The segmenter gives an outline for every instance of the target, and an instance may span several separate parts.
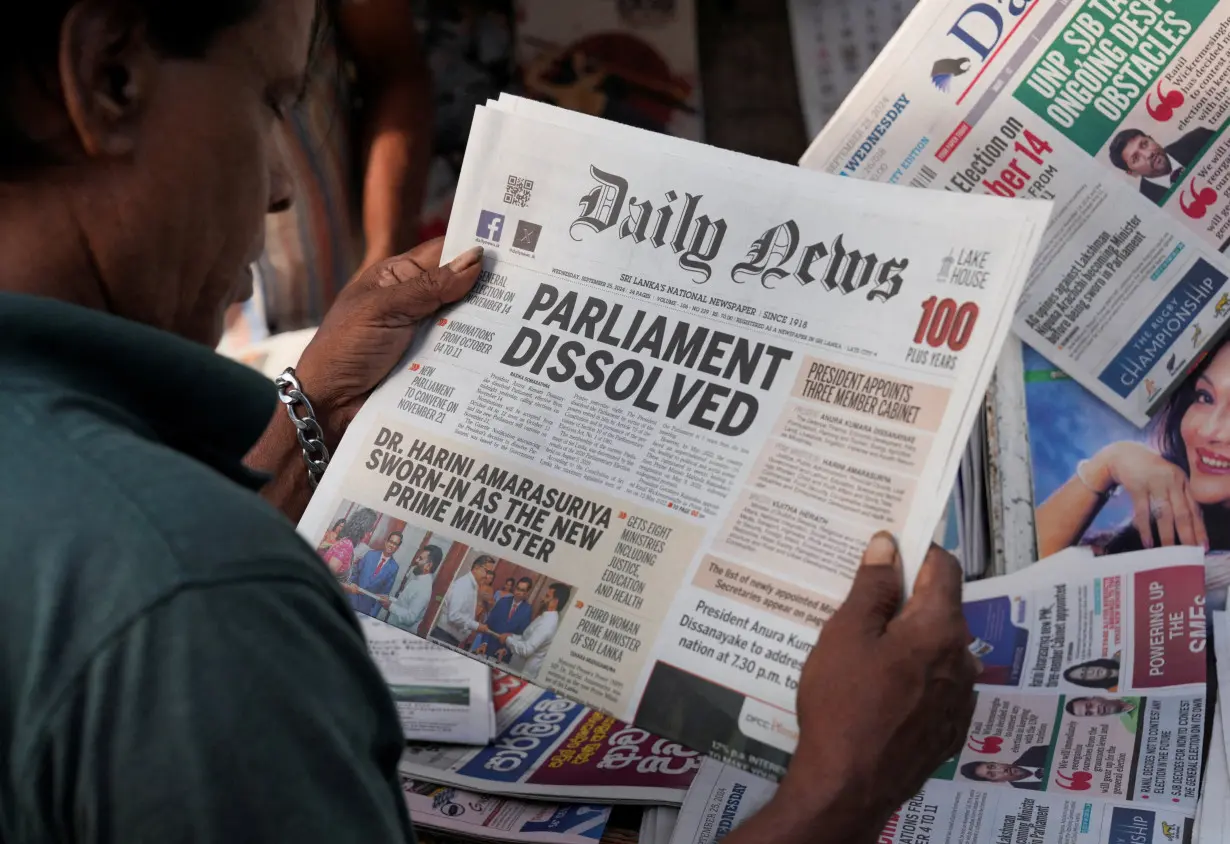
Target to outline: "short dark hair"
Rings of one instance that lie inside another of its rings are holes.
[[[388,534],[385,541],[391,540],[395,535],[399,539],[399,543],[404,539],[404,535],[402,531],[393,531]]]
[[[987,777],[978,773],[976,768],[984,763],[980,761],[972,761],[966,763],[960,767],[961,774],[968,779],[976,781],[988,781]]]
[[[495,558],[490,555],[484,554],[477,557],[471,564],[471,571],[481,566],[489,564],[495,564],[496,562]]]
[[[1111,162],[1115,167],[1126,172],[1131,172],[1124,158],[1124,151],[1128,143],[1138,137],[1146,135],[1143,130],[1132,128],[1121,130],[1112,140],[1108,150],[1108,155]]]
[[[532,589],[533,587],[533,579],[525,575],[516,581],[516,585],[520,585],[523,583],[528,584],[528,587]],[[512,580],[511,578],[508,580]]]
[[[60,35],[66,15],[81,0],[37,0],[8,8],[5,25],[0,28],[0,180],[12,180],[27,175],[29,171],[53,163],[47,149],[25,132],[13,108],[21,76],[29,76],[40,91],[51,97],[59,87],[57,61]],[[153,46],[168,56],[190,59],[202,57],[221,32],[248,19],[260,9],[265,0],[179,0],[173,3],[162,0],[124,0],[126,6],[140,15]],[[332,2],[319,0],[312,45],[318,44],[321,33],[322,13]]]
[[[427,553],[429,561],[431,562],[433,570],[439,565],[443,558],[443,553],[439,547],[432,545],[421,550],[420,553],[425,551]]]
[[[566,604],[570,598],[571,588],[565,584],[555,583],[548,588],[554,595],[561,606]]]

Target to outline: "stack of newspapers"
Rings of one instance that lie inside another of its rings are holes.
[[[898,536],[910,583],[937,530],[1051,209],[1050,203],[922,192],[802,170],[506,96],[476,111],[445,246],[446,258],[483,246],[483,271],[473,292],[422,328],[402,365],[372,396],[342,442],[299,528],[314,545],[349,514],[373,510],[381,529],[400,531],[402,552],[433,563],[414,566],[428,601],[408,630],[672,742],[775,778],[782,774],[798,739],[794,708],[799,672],[826,619],[843,601],[869,535],[884,528]],[[393,583],[390,603],[365,594],[355,606],[393,624],[403,616],[383,608],[406,594],[403,583]]]
[[[1056,205],[1013,322],[1016,335],[1002,352],[989,398],[986,483],[996,571],[1029,571],[1037,558],[1080,550],[1089,557],[1069,562],[1105,572],[1117,565],[1123,552],[1153,545],[1205,545],[1202,605],[1170,618],[1149,613],[1148,636],[1138,635],[1137,648],[1167,644],[1172,622],[1213,637],[1224,656],[1225,624],[1209,622],[1226,607],[1230,552],[1225,525],[1225,344],[1230,328],[1230,143],[1225,64],[1230,3],[1208,0],[1178,3],[1025,0],[1008,4],[922,0],[802,157],[801,166],[852,178],[960,195],[1051,199]],[[1213,727],[1198,828],[1141,804],[1103,834],[1111,841],[1224,841],[1227,785],[1221,714],[1202,720]],[[1182,806],[1197,772],[1173,767],[1176,755],[1150,754],[1168,734],[1164,721],[1137,733],[1138,748],[1148,762],[1132,785],[1167,775]],[[1095,840],[1084,826],[1045,840]]]
[[[1199,548],[1168,548],[1095,560],[1089,549],[1070,549],[1016,574],[966,585],[964,613],[985,669],[978,682],[976,711],[960,752],[934,772],[921,791],[895,813],[877,840],[890,844],[925,841],[1072,844],[1154,844],[1224,840],[1227,780],[1220,718],[1208,712],[1206,666],[1209,647],[1205,622],[1202,554]],[[705,760],[680,811],[672,844],[711,844],[770,801],[775,785],[734,765]],[[1211,719],[1215,738],[1209,746],[1204,799],[1198,804],[1203,738]],[[1230,633],[1216,639],[1220,649]]]

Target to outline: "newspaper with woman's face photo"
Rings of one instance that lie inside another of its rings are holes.
[[[1216,345],[1144,430],[1136,428],[1029,347],[1024,348],[1024,373],[1039,556],[1044,557],[1071,546],[1084,546],[1101,555],[1169,545],[1203,545],[1206,549],[1206,576],[1210,604],[1224,609],[1230,577],[1230,523],[1226,509],[1230,502],[1230,342]]]

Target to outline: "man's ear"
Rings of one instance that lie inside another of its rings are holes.
[[[158,65],[157,54],[150,43],[144,21],[128,5],[95,0],[84,0],[72,5],[61,27],[58,60],[59,72],[67,113],[85,153],[92,157],[129,155],[136,146],[140,118],[149,104]]]

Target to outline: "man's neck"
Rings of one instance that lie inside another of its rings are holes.
[[[112,310],[91,251],[87,235],[77,223],[66,189],[57,185],[47,186],[22,182],[0,185],[0,259],[5,267],[0,276],[0,291],[43,296],[98,310]],[[56,249],[45,248],[50,243],[58,244]]]

